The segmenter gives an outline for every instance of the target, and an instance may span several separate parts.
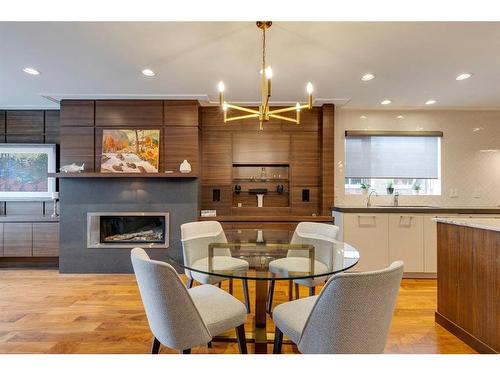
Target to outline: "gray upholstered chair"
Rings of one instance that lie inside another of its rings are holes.
[[[403,272],[403,262],[397,260],[388,268],[376,271],[359,273],[343,273],[332,276],[319,295],[280,304],[273,310],[273,318],[276,328],[275,334],[274,353],[281,353],[282,338],[284,334],[297,345],[300,352],[309,354],[320,353],[383,353],[398,293]]]
[[[315,272],[326,272],[333,267],[333,262],[335,261],[334,244],[338,236],[339,227],[330,224],[310,222],[302,222],[297,225],[291,241],[292,244],[309,244],[315,246]],[[272,273],[286,275],[291,272],[307,269],[309,262],[309,252],[304,250],[289,250],[286,257],[274,260],[269,263],[269,269]],[[309,296],[314,295],[316,286],[325,282],[327,277],[312,278],[294,280],[296,298],[299,298],[299,285],[303,285],[309,288]],[[271,313],[275,282],[273,279],[270,284],[270,289],[268,294],[267,311]],[[289,299],[292,300],[292,290],[290,286],[290,294]]]
[[[208,245],[211,243],[227,243],[227,239],[220,223],[216,221],[204,221],[187,223],[181,225],[181,236],[183,248],[184,265],[200,269],[208,269]],[[226,248],[214,249],[213,265],[216,269],[222,271],[245,271],[249,269],[249,263],[242,259],[232,257],[230,249]],[[202,284],[217,284],[227,279],[220,277],[216,277],[186,269],[185,272],[188,279],[188,288],[192,287],[193,279]],[[248,313],[250,312],[250,306],[248,288],[248,281],[242,280],[246,308]],[[232,279],[229,279],[230,283],[230,290],[232,290]]]
[[[247,316],[245,307],[240,301],[221,289],[211,285],[204,285],[192,288],[188,290],[173,267],[165,262],[151,260],[144,250],[140,248],[134,248],[131,253],[131,259],[150,328],[154,336],[152,348],[152,354],[159,354],[160,343],[170,348],[180,350],[184,353],[190,353],[192,347],[207,344],[211,341],[212,337],[235,327],[241,354],[247,353],[244,325]]]

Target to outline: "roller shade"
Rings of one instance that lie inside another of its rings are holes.
[[[359,132],[346,132],[345,157],[345,178],[402,178],[425,179],[439,179],[440,147],[440,136],[427,134],[420,136],[414,133],[410,135],[364,135]]]

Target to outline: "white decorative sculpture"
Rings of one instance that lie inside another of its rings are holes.
[[[257,194],[257,207],[261,208],[262,206],[263,208],[263,204],[264,194]]]
[[[180,164],[180,168],[179,169],[181,173],[190,173],[192,171],[191,164],[186,160],[185,160]]]
[[[84,167],[85,163],[84,163],[80,166],[73,163],[71,164],[62,166],[61,168],[60,166],[60,171],[66,173],[73,173],[80,172],[84,171]]]

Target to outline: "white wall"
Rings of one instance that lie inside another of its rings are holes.
[[[340,109],[336,111],[335,130],[335,205],[351,205],[365,204],[365,197],[358,195],[345,195],[343,167],[344,155],[345,130],[429,130],[442,131],[444,135],[441,144],[441,162],[442,196],[402,196],[399,204],[422,204],[446,206],[500,206],[500,110],[360,110]],[[377,204],[387,204],[392,201],[390,196],[374,198]],[[449,189],[458,189],[458,198],[449,198]],[[481,152],[481,150],[497,149],[497,152]],[[404,118],[398,119],[401,114]],[[366,119],[359,118],[364,115]]]

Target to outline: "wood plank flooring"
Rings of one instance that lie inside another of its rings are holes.
[[[0,270],[0,353],[148,353],[151,345],[151,336],[135,280],[134,275],[61,275],[55,270]],[[403,280],[385,352],[390,353],[475,353],[474,350],[434,322],[437,289],[435,280]],[[193,353],[238,353],[237,345],[232,343],[214,343],[212,348],[200,347],[193,349]],[[276,283],[275,304],[287,301],[287,282]],[[235,281],[234,295],[243,301],[241,281]],[[285,353],[297,353],[296,347],[290,344],[282,346]],[[250,333],[253,316],[249,315],[246,328]],[[161,353],[177,353],[162,346]],[[308,295],[305,288],[300,290],[303,296]],[[269,318],[270,331],[275,330]],[[228,285],[226,281],[222,286],[227,290]],[[253,282],[249,282],[252,294]],[[249,352],[254,350],[249,343]]]

